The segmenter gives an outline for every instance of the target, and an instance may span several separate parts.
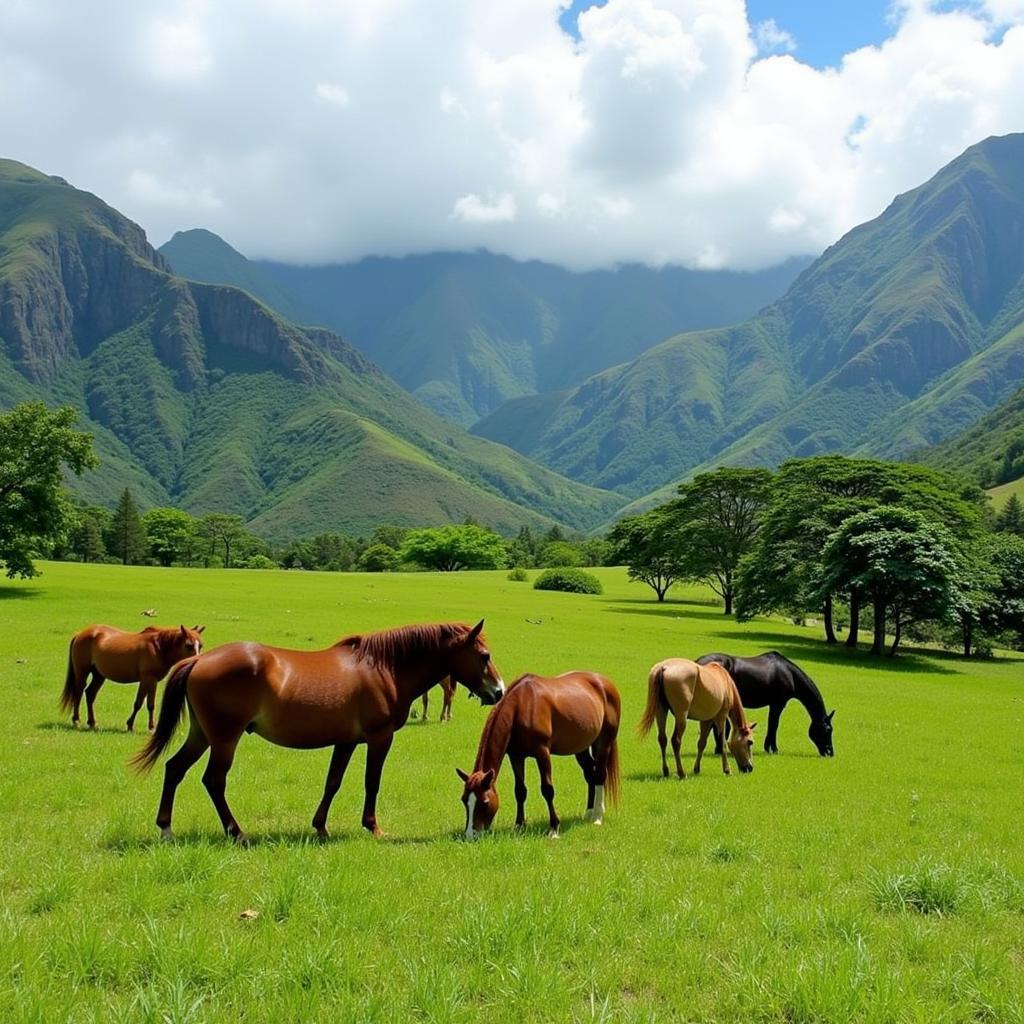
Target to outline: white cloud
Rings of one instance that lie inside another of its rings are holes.
[[[797,45],[795,37],[788,31],[779,27],[773,18],[769,18],[758,23],[754,27],[754,36],[759,54],[768,54],[781,52],[790,53],[796,51]]]
[[[157,6],[129,0],[35,0],[0,4],[0,135],[5,153],[97,193],[141,223],[158,243],[180,227],[207,226],[250,255],[309,262],[476,246],[583,267],[630,261],[752,268],[821,249],[984,136],[1024,129],[1024,0],[901,1],[893,5],[889,39],[847,54],[838,67],[819,70],[798,60],[778,25],[750,25],[743,0],[611,0],[580,15],[578,41],[558,29],[561,0],[517,0],[513,5],[457,0],[428,5],[413,0],[166,0]]]

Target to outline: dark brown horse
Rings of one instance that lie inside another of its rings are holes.
[[[450,677],[446,677],[438,684],[442,690],[443,698],[442,709],[438,720],[442,723],[451,721],[451,711],[456,685]],[[429,691],[422,694],[422,711],[419,717],[423,723],[427,723],[428,713],[428,705]],[[417,714],[414,709],[409,716],[413,719],[417,719]]]
[[[481,621],[476,627],[454,623],[403,627],[344,639],[324,651],[294,651],[250,643],[232,643],[176,666],[166,686],[155,733],[133,761],[141,771],[150,768],[168,745],[187,705],[191,726],[183,746],[167,761],[163,790],[156,822],[164,838],[172,838],[171,822],[175,790],[188,770],[209,747],[210,757],[202,778],[227,834],[243,843],[246,838],[225,801],[226,778],[242,733],[254,733],[282,747],[311,748],[334,747],[322,799],[313,818],[313,828],[324,838],[329,809],[356,745],[367,744],[363,826],[377,837],[376,801],[382,769],[396,731],[406,722],[412,702],[447,675],[462,683],[485,704],[495,704],[504,694],[504,685],[483,639]]]
[[[133,731],[134,720],[145,699],[147,705],[150,731],[154,728],[153,715],[156,689],[159,682],[179,660],[201,653],[204,626],[159,628],[148,627],[139,632],[126,632],[111,626],[93,625],[78,632],[70,642],[66,678],[60,704],[64,711],[73,710],[72,722],[77,725],[80,719],[80,703],[84,691],[87,703],[87,720],[89,728],[95,728],[94,702],[105,680],[120,683],[139,683],[133,710],[127,721],[127,731]],[[91,672],[92,680],[86,689],[86,682]]]
[[[639,736],[645,737],[656,720],[664,777],[669,774],[666,756],[666,716],[670,710],[677,721],[671,738],[678,778],[685,778],[680,756],[682,739],[688,717],[700,722],[700,733],[693,773],[699,774],[703,753],[713,726],[723,731],[727,720],[733,725],[733,733],[727,744],[742,773],[752,772],[752,733],[757,724],[748,724],[735,683],[727,671],[716,663],[702,665],[686,659],[676,658],[659,662],[650,669],[648,684],[648,699],[643,717],[638,727]],[[721,754],[723,773],[730,774],[727,756],[723,750]]]
[[[506,754],[514,772],[517,807],[516,828],[525,827],[525,758],[537,759],[542,793],[549,808],[549,835],[557,839],[560,822],[554,804],[551,755],[574,755],[581,766],[588,785],[587,819],[599,826],[603,821],[605,787],[612,804],[617,803],[619,788],[617,737],[621,705],[618,691],[611,681],[595,673],[577,671],[550,678],[525,675],[514,682],[502,702],[490,713],[482,733],[472,774],[455,769],[464,783],[463,802],[466,807],[466,838],[473,838],[476,832],[488,830],[498,810],[499,797],[495,784]]]

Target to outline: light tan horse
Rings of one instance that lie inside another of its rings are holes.
[[[614,683],[597,673],[577,671],[550,678],[525,675],[516,680],[485,722],[472,774],[455,769],[464,786],[462,798],[466,808],[466,839],[489,829],[498,809],[499,796],[495,784],[503,760],[507,755],[515,777],[515,794],[517,803],[516,828],[525,827],[525,759],[530,756],[537,761],[543,794],[549,809],[549,835],[558,838],[560,821],[554,807],[551,756],[575,755],[588,784],[587,820],[597,825],[603,824],[605,788],[613,805],[618,800],[619,772],[617,737],[620,719],[620,698]]]
[[[680,750],[687,718],[700,722],[700,733],[693,773],[699,774],[703,753],[713,726],[723,735],[726,719],[731,722],[733,729],[728,745],[740,771],[744,773],[752,772],[752,733],[757,723],[748,724],[734,680],[719,664],[700,665],[687,659],[668,659],[653,666],[649,674],[647,706],[637,730],[642,739],[657,720],[664,777],[668,777],[669,771],[666,756],[666,716],[671,709],[676,721],[671,741],[679,779],[685,776],[680,757]],[[722,763],[724,774],[730,775],[728,758],[723,747]]]
[[[204,626],[159,628],[148,627],[139,632],[126,632],[111,626],[92,625],[78,632],[70,642],[66,680],[59,704],[64,711],[73,710],[72,722],[77,725],[80,719],[80,703],[84,691],[87,704],[88,728],[96,728],[94,705],[97,694],[106,680],[119,683],[139,683],[133,710],[126,723],[128,732],[133,731],[135,718],[144,700],[147,705],[149,730],[153,730],[155,696],[158,683],[179,660],[201,653]],[[86,689],[86,682],[91,673],[92,680]]]

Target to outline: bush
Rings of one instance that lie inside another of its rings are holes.
[[[528,581],[528,574],[525,568],[521,567],[514,567],[507,575],[507,579],[511,581],[519,582]]]
[[[558,568],[544,571],[533,584],[534,589],[590,594],[599,594],[603,592],[602,584],[595,576],[581,569],[571,568]]]
[[[538,566],[543,567],[578,567],[583,565],[584,557],[577,547],[567,541],[554,541],[546,544],[542,549],[538,558]]]
[[[275,561],[263,554],[256,554],[251,556],[242,563],[241,567],[251,569],[277,569],[279,566]]]

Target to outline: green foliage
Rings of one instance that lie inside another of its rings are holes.
[[[195,530],[197,536],[206,543],[205,559],[207,565],[217,552],[221,554],[223,567],[232,568],[232,552],[248,540],[258,543],[257,539],[248,534],[241,516],[218,513],[208,513],[198,520]]]
[[[578,567],[584,565],[584,554],[576,545],[564,540],[549,541],[541,548],[537,561],[538,567]]]
[[[429,569],[444,571],[453,571],[467,569],[497,569],[506,563],[506,545],[500,536],[482,527],[473,525],[464,525],[412,530],[406,535],[399,553],[400,560]]]
[[[582,594],[601,594],[603,590],[600,580],[593,574],[578,568],[550,568],[540,574],[533,584],[535,590],[557,591]]]
[[[995,522],[996,529],[1001,532],[1009,533],[1024,538],[1024,505],[1017,494],[1011,494],[997,516]]]
[[[511,569],[507,576],[507,580],[515,582],[525,582],[529,580],[529,575],[526,569],[520,566]]]
[[[644,514],[625,518],[619,521],[608,535],[612,546],[611,559],[627,566],[630,578],[644,583],[653,589],[659,602],[663,601],[672,584],[686,576],[685,558],[681,549],[677,520],[668,506],[662,506]]]
[[[63,491],[62,472],[65,467],[77,476],[96,463],[91,436],[74,429],[78,416],[72,408],[64,407],[51,411],[41,402],[21,403],[9,412],[0,414],[0,564],[5,565],[7,577],[30,577],[36,574],[32,558],[40,546],[64,540],[76,520]]]
[[[139,563],[144,559],[147,549],[147,536],[134,499],[127,487],[122,493],[109,525],[106,540],[108,551],[126,565]]]
[[[190,564],[197,542],[197,522],[191,515],[179,509],[167,507],[157,507],[147,510],[142,517],[142,524],[152,556],[163,566],[169,566],[177,562]]]
[[[366,548],[360,556],[357,565],[360,571],[369,572],[390,572],[398,568],[399,562],[398,552],[392,547],[384,543],[375,543]]]
[[[104,538],[109,529],[111,517],[110,511],[100,506],[79,506],[74,509],[75,523],[71,529],[68,545],[69,552],[78,560],[88,563],[103,561],[107,554]]]

